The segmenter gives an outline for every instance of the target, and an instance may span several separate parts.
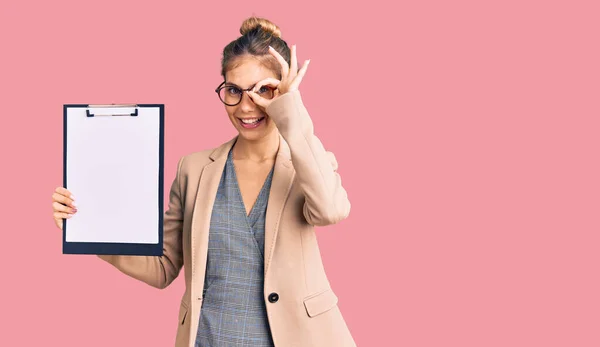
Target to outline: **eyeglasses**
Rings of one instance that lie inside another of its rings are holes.
[[[215,91],[218,95],[220,100],[226,105],[230,106],[234,106],[240,103],[243,95],[245,91],[251,91],[255,85],[247,89],[243,89],[236,85],[235,84],[227,83],[224,81],[217,87]],[[272,99],[274,95],[275,88],[268,86],[262,86],[257,92],[258,95],[266,99]]]

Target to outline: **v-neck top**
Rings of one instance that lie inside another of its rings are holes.
[[[268,175],[249,214],[246,213],[233,162],[233,147],[229,152],[219,185],[212,212],[210,224],[206,274],[204,284],[204,293],[195,347],[241,346],[274,347],[266,311],[264,296],[264,235],[266,211],[273,173],[273,168]]]

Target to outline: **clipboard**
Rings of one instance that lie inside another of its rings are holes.
[[[74,195],[78,211],[69,219],[63,219],[63,254],[129,255],[148,256],[163,256],[164,170],[164,104],[114,104],[100,105],[78,104],[63,104],[63,186]]]

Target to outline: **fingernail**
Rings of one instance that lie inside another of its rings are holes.
[[[269,49],[273,49],[273,47],[269,45]]]
[[[76,206],[77,206],[75,202],[74,201],[70,204],[73,204],[71,205],[75,207]]]
[[[72,195],[69,197],[73,200],[75,200],[75,197]]]
[[[72,214],[68,214],[67,218],[71,218],[73,215]]]

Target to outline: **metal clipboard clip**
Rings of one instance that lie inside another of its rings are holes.
[[[97,104],[95,105],[88,105],[86,112],[86,117],[103,116],[138,116],[138,104],[111,104],[103,105]],[[127,110],[127,112],[114,112],[109,109],[124,109],[119,111]],[[99,111],[102,109],[102,112]]]

